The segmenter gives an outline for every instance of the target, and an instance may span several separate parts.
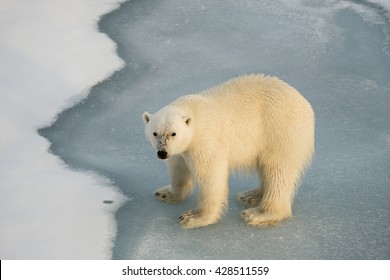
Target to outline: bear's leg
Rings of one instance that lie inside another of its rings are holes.
[[[228,169],[227,164],[220,164],[217,168],[209,167],[206,174],[201,175],[198,181],[200,186],[200,191],[198,208],[186,212],[179,217],[180,223],[183,228],[194,228],[206,226],[217,222],[223,213],[227,206],[228,198]]]
[[[285,219],[291,217],[292,211],[291,209],[292,205],[292,201],[296,186],[299,180],[300,174],[300,170],[296,168],[294,169],[290,166],[275,165],[273,166],[264,166],[262,169],[262,181],[261,185],[262,193],[262,197],[259,206],[247,209],[242,212],[241,216],[248,225],[260,227],[270,225],[274,225]]]
[[[168,166],[171,182],[171,184],[160,189],[155,192],[155,197],[161,201],[171,203],[177,203],[182,201],[186,199],[192,192],[192,186],[193,186],[191,173],[187,165],[184,160],[181,156],[174,156],[168,160]]]

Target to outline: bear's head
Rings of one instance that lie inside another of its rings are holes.
[[[167,106],[153,115],[147,112],[143,112],[143,118],[145,125],[145,133],[146,137],[150,142],[155,150],[159,159],[165,160],[174,155],[180,154],[187,150],[191,142],[193,131],[191,117],[182,110],[171,106]]]

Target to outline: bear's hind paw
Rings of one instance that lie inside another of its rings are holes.
[[[247,208],[259,206],[261,199],[260,191],[257,189],[253,189],[255,190],[251,190],[243,192],[237,194],[237,199],[243,206]]]

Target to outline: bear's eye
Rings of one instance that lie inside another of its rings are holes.
[[[171,134],[172,137],[176,136],[176,133],[175,132]]]
[[[153,134],[156,138],[157,137],[157,133],[155,132],[153,132]]]

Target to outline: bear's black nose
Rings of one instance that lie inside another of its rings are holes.
[[[158,151],[157,154],[158,158],[162,159],[166,159],[168,154],[166,151]]]

